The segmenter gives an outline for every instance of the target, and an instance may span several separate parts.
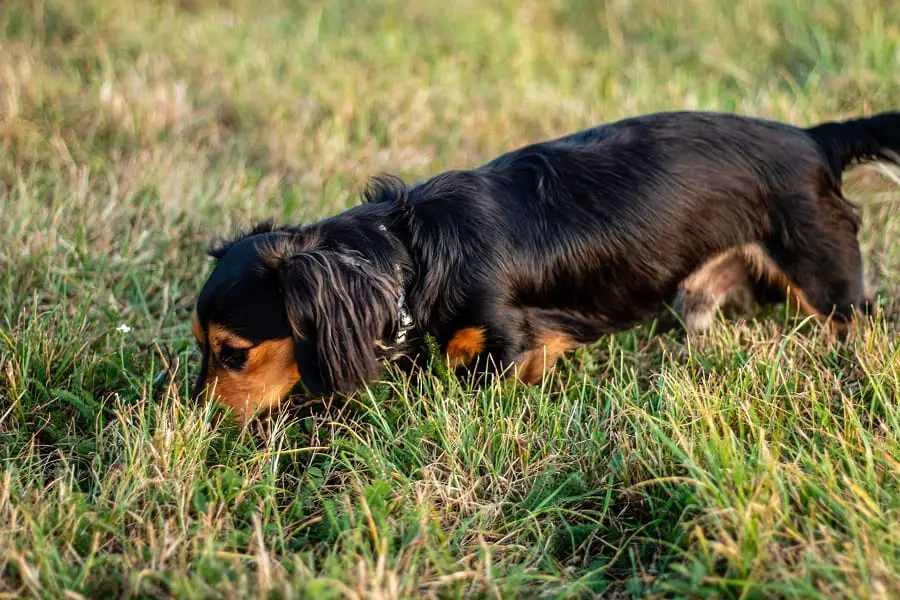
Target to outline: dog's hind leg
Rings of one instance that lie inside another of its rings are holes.
[[[783,302],[785,298],[784,289],[757,273],[747,255],[753,250],[749,246],[737,247],[717,255],[705,263],[679,284],[678,291],[673,303],[673,309],[678,319],[689,332],[697,333],[708,330],[712,325],[718,311],[748,317],[757,307]]]
[[[849,214],[849,204],[840,196],[835,194],[822,198],[812,198],[802,195],[785,198],[775,205],[782,226],[759,245],[745,246],[742,252],[757,273],[784,289],[799,309],[822,322],[829,321],[836,333],[843,334],[858,313],[866,308],[862,258],[857,236],[857,223]]]
[[[680,283],[673,307],[676,314],[689,332],[699,332],[708,330],[712,325],[718,311],[734,291],[749,288],[750,273],[746,260],[737,247],[719,254],[710,259]]]

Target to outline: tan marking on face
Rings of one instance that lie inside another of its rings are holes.
[[[204,345],[206,341],[206,337],[201,325],[198,314],[195,312],[193,316],[192,327],[192,332],[199,344]]]
[[[557,361],[564,353],[579,346],[573,339],[564,333],[554,332],[548,332],[537,339],[537,344],[535,348],[525,353],[519,364],[518,371],[519,380],[530,385],[540,382],[546,369],[553,367]]]
[[[217,355],[220,351],[223,345],[227,345],[233,348],[240,349],[244,349],[253,347],[253,343],[245,338],[239,336],[216,324],[210,324],[208,328],[208,338],[212,349]]]
[[[206,380],[211,395],[220,403],[234,409],[233,413],[242,423],[260,410],[276,407],[300,380],[294,354],[294,340],[289,337],[266,341],[254,346],[247,340],[217,327],[210,326],[211,345],[216,354],[224,342],[235,348],[249,348],[247,360],[239,371],[232,371],[220,363],[217,358],[211,357]]]
[[[469,363],[479,354],[484,351],[485,339],[485,329],[477,327],[462,328],[456,332],[448,343],[446,352],[448,361],[451,368],[465,365]]]

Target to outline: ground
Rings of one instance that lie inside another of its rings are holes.
[[[199,359],[190,331],[191,306],[210,267],[203,250],[211,239],[266,216],[301,223],[356,203],[367,176],[387,171],[414,180],[451,168],[474,166],[518,145],[626,116],[666,109],[726,110],[803,124],[900,107],[900,4],[892,0],[784,2],[780,0],[572,1],[371,2],[4,0],[0,12],[0,590],[3,597],[258,597],[313,598],[482,597],[706,597],[887,598],[900,596],[900,302],[900,186],[887,170],[864,166],[846,178],[846,190],[861,206],[868,281],[877,291],[881,315],[849,344],[830,344],[818,329],[776,308],[745,322],[718,323],[709,335],[658,334],[651,325],[605,339],[568,359],[542,386],[494,385],[479,392],[439,371],[415,383],[393,376],[355,397],[349,407],[305,417],[299,405],[243,432],[226,421],[213,427],[211,409],[191,403],[187,393]]]

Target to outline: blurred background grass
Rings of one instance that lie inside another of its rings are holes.
[[[656,336],[646,328],[611,338],[572,358],[544,388],[474,391],[436,377],[416,387],[396,379],[359,396],[355,413],[281,422],[251,433],[209,428],[204,410],[183,401],[196,360],[188,325],[192,303],[209,267],[202,250],[210,238],[262,217],[294,223],[330,214],[353,203],[366,177],[386,170],[413,180],[450,168],[471,167],[518,145],[643,112],[684,108],[732,111],[800,124],[900,107],[900,4],[889,0],[604,1],[380,2],[4,0],[0,7],[0,524],[0,593],[12,596],[301,597],[672,595],[728,597],[891,597],[900,594],[897,303],[897,187],[879,170],[865,167],[848,178],[847,191],[864,206],[863,246],[885,313],[855,347],[831,348],[779,317],[725,325],[703,340]]]

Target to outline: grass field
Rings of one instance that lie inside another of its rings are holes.
[[[356,202],[365,178],[385,170],[413,180],[450,168],[473,166],[518,145],[626,116],[657,110],[690,108],[732,111],[800,124],[900,107],[900,2],[871,0],[499,1],[290,2],[226,0],[2,0],[0,11],[0,593],[4,597],[288,598],[535,597],[897,598],[900,581],[900,188],[884,169],[860,168],[847,177],[845,190],[863,206],[863,248],[882,312],[852,345],[828,345],[818,329],[774,310],[748,322],[721,323],[708,336],[656,335],[651,326],[606,339],[570,358],[538,389],[502,384],[479,391],[437,374],[415,384],[394,377],[356,396],[350,408],[303,418],[288,410],[243,432],[227,423],[212,427],[210,409],[191,405],[187,393],[199,359],[189,326],[194,298],[210,267],[202,251],[209,240],[259,218],[296,222],[324,216]]]

